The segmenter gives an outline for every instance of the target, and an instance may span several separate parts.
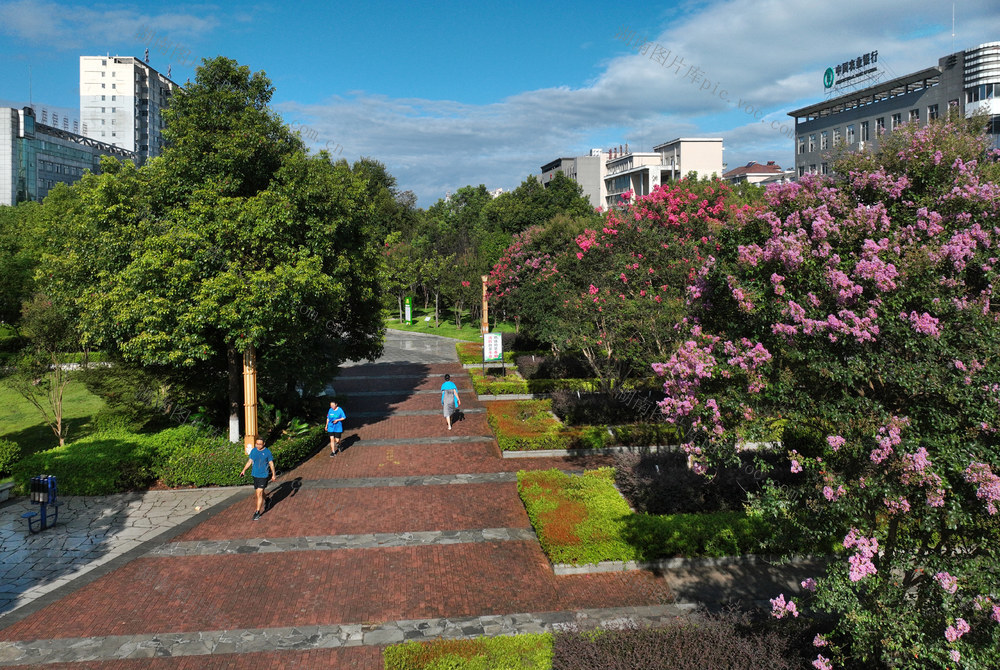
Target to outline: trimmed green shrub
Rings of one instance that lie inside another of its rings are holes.
[[[21,448],[17,443],[7,440],[0,440],[0,476],[4,476],[11,473],[13,466],[21,457]]]
[[[124,432],[104,432],[91,435],[63,446],[33,454],[17,462],[12,471],[18,493],[25,493],[31,477],[42,474],[56,475],[60,495],[105,495],[118,492],[146,488],[155,480],[154,469],[156,450],[148,443],[148,437]]]
[[[511,670],[515,668],[526,670],[547,670],[551,668],[553,639],[551,633],[509,636],[483,637],[472,639],[440,639],[429,642],[412,641],[387,647],[383,653],[386,670]]]

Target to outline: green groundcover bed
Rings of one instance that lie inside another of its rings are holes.
[[[634,513],[615,487],[612,468],[599,468],[575,477],[557,470],[541,471],[522,471],[518,473],[518,490],[543,549],[553,563],[587,564],[603,561],[645,561],[674,557],[719,557],[784,549],[771,540],[771,529],[767,521],[739,512],[657,515]]]
[[[123,491],[143,489],[158,481],[169,487],[197,486],[228,486],[248,483],[249,479],[238,475],[247,459],[242,444],[233,444],[223,437],[210,436],[190,424],[168,429],[155,434],[139,434],[121,430],[99,432],[60,447],[32,454],[15,464],[12,472],[17,493],[23,494],[31,477],[40,474],[56,475],[60,494],[67,495],[104,495]],[[325,437],[324,426],[315,426],[303,435],[282,439],[268,445],[274,456],[276,469],[286,472],[313,454],[321,447]]]
[[[471,639],[439,640],[430,643],[412,642],[387,647],[384,652],[385,670],[493,670],[506,669],[545,670],[552,667],[552,636],[548,634],[530,634],[526,635]]]

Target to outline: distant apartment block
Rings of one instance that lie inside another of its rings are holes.
[[[80,115],[83,135],[98,141],[114,145],[136,154],[140,164],[162,153],[164,145],[162,131],[165,125],[162,113],[178,85],[139,58],[113,56],[81,56],[80,61]]]
[[[732,184],[747,183],[753,184],[776,183],[784,183],[794,176],[794,171],[785,171],[774,161],[769,161],[764,165],[753,160],[746,164],[725,172],[721,177]]]
[[[606,162],[605,153],[600,149],[592,149],[588,156],[558,158],[542,166],[539,180],[546,188],[557,172],[561,172],[578,183],[582,187],[583,195],[588,198],[592,206],[596,208],[605,206],[606,187],[604,178],[606,174]]]
[[[80,178],[86,169],[96,174],[100,172],[100,157],[108,155],[124,160],[136,160],[135,153],[109,144],[100,142],[66,130],[37,121],[33,109],[29,107],[21,109],[2,107],[0,111],[0,205],[13,205],[27,201],[41,201],[57,183],[72,183]]]
[[[937,65],[829,99],[788,113],[795,118],[795,167],[797,175],[829,173],[833,148],[841,146],[849,150],[875,149],[883,133],[891,132],[903,123],[925,124],[929,121],[947,115],[950,110],[967,117],[979,112],[985,115],[996,146],[1000,146],[1000,42],[992,42],[941,57]]]
[[[636,196],[647,195],[656,187],[671,181],[675,181],[692,173],[698,178],[720,176],[723,171],[723,138],[678,138],[653,147],[653,152],[630,152],[626,144],[625,150],[620,153],[612,151],[607,160],[605,206],[609,208],[619,204],[623,193],[630,191]]]

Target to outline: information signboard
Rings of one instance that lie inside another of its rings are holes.
[[[503,358],[502,338],[500,333],[484,333],[483,352],[483,362],[502,362]]]

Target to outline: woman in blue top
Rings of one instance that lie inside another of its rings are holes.
[[[331,458],[339,452],[339,445],[343,431],[343,423],[346,417],[343,409],[338,407],[336,402],[332,401],[328,412],[326,430],[330,438]]]
[[[460,405],[460,400],[457,391],[457,386],[450,379],[450,374],[445,374],[445,381],[441,387],[442,396],[441,397],[441,403],[443,407],[443,414],[446,419],[449,431],[452,429],[452,416]]]

